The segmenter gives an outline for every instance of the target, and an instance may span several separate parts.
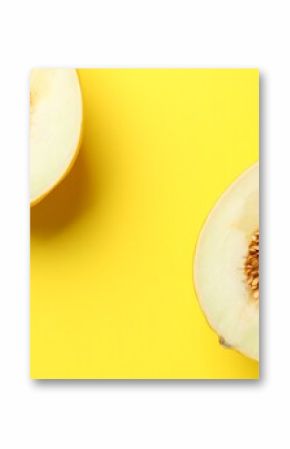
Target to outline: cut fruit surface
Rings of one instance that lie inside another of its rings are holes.
[[[254,359],[259,360],[259,165],[255,164],[237,179],[221,197],[209,215],[199,237],[194,260],[194,279],[195,287],[200,304],[211,326],[219,336],[222,344],[235,348],[240,352]]]
[[[80,142],[82,125],[82,101],[78,75],[74,69],[32,69],[30,80],[30,204],[34,205],[53,189],[68,172],[77,156]]]

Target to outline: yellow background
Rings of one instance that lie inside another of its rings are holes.
[[[258,159],[258,95],[259,75],[257,70],[127,69],[83,69],[79,71],[84,105],[84,130],[82,147],[75,165],[68,177],[45,199],[31,210],[31,377],[39,378],[258,378],[258,364],[232,350],[226,350],[219,345],[217,337],[208,325],[195,296],[192,279],[192,264],[195,245],[204,220],[220,195],[240,173]]]

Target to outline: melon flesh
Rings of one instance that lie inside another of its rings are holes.
[[[237,179],[221,197],[209,215],[200,234],[196,250],[194,266],[194,279],[197,295],[201,306],[211,326],[217,333],[223,342],[249,357],[259,360],[259,302],[254,300],[246,281],[244,269],[245,262],[248,252],[249,243],[253,234],[259,229],[259,165],[255,164]]]
[[[82,101],[78,75],[74,69],[32,69],[30,80],[30,201],[32,205],[36,203],[55,187],[68,172],[72,165],[77,155],[80,143],[82,123]]]

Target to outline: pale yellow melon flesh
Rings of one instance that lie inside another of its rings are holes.
[[[34,205],[50,192],[65,176],[69,171],[78,153],[80,143],[82,126],[82,99],[78,76],[75,69],[32,69],[30,80],[30,204]]]
[[[223,343],[236,349],[247,356],[259,360],[259,301],[255,300],[247,282],[244,268],[252,235],[259,229],[259,165],[255,164],[237,179],[220,198],[208,217],[201,231],[196,250],[194,264],[194,280],[196,292],[201,306],[211,327],[216,331]]]

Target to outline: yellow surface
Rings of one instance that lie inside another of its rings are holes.
[[[45,199],[31,210],[31,377],[39,378],[258,378],[259,371],[257,363],[233,351],[221,347],[214,332],[210,329],[197,301],[192,283],[192,261],[198,234],[206,217],[220,195],[241,172],[258,159],[258,90],[259,76],[257,70],[195,70],[187,69],[101,70],[83,69],[79,71],[84,103],[84,135],[79,157],[69,176]]]

